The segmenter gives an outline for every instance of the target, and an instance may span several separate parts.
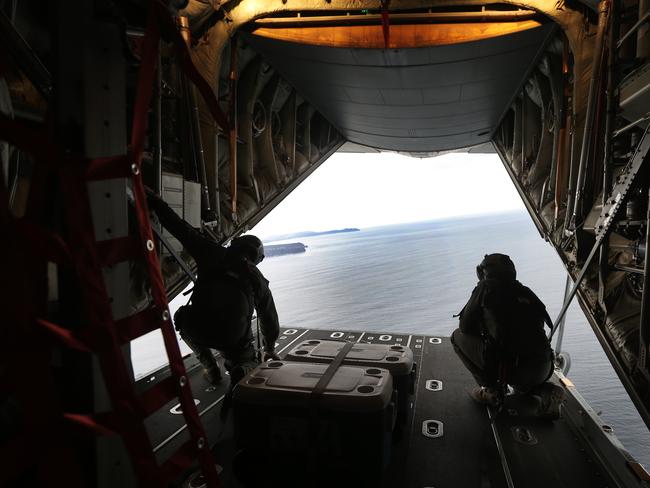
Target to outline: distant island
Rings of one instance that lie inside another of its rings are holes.
[[[269,242],[285,240],[297,238],[318,236],[343,233],[356,232],[361,230],[358,228],[346,228],[342,229],[323,231],[304,231],[295,233],[279,235],[273,236],[265,240]]]
[[[289,254],[305,253],[307,246],[299,242],[295,243],[291,243],[272,245],[264,245],[264,251],[265,257],[271,257]]]

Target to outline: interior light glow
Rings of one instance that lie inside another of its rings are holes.
[[[511,22],[484,22],[410,25],[400,24],[390,26],[390,42],[388,47],[392,49],[424,47],[455,44],[482,40],[497,37],[535,28],[541,25],[538,21],[532,20]],[[252,33],[258,36],[296,43],[330,47],[384,49],[384,37],[381,25],[339,25],[335,26],[257,27]]]

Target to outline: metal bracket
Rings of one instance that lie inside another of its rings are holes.
[[[520,426],[512,426],[511,431],[515,440],[521,444],[530,445],[536,445],[538,442],[538,440],[534,434],[527,428]]]
[[[616,185],[611,193],[612,197],[608,199],[608,203],[604,206],[600,216],[596,224],[596,241],[583,265],[583,266],[574,283],[573,287],[567,297],[557,318],[554,323],[549,340],[553,337],[581,283],[593,258],[610,231],[615,217],[626,198],[627,194],[644,162],[648,159],[648,155],[650,151],[650,137],[648,134],[650,127],[649,125],[645,131],[642,138],[625,170],[619,178]]]
[[[422,425],[422,433],[425,437],[434,438],[438,438],[443,436],[443,422],[436,420],[425,420]]]
[[[642,139],[638,145],[633,156],[625,169],[618,178],[617,182],[612,191],[606,205],[604,206],[596,223],[596,236],[598,238],[607,232],[624,200],[645,160],[650,149],[650,137],[648,137],[648,128],[646,128]]]
[[[426,383],[426,389],[430,391],[440,391],[443,389],[443,385],[441,380],[437,380],[433,379],[435,380],[427,380]]]
[[[178,404],[173,407],[169,410],[170,413],[174,415],[182,415],[183,413],[180,402]],[[195,398],[193,403],[197,406],[200,402],[201,401]]]

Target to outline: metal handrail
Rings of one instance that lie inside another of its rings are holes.
[[[650,19],[650,12],[647,12],[644,16],[639,19],[630,29],[630,30],[619,39],[616,44],[616,49],[620,49],[621,45],[635,32],[646,22]]]

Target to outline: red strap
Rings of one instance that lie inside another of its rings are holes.
[[[35,334],[34,320],[36,311],[44,307],[44,296],[41,290],[45,269],[38,254],[28,260],[23,248],[25,239],[15,230],[21,227],[11,214],[6,186],[0,172],[0,233],[3,237],[0,241],[0,267],[11,286],[4,290],[0,299],[0,304],[6,316],[3,325],[3,337],[0,343],[0,367],[3,383],[10,388],[13,399],[19,403],[23,420],[17,427],[21,431],[12,438],[0,440],[0,456],[3,468],[0,472],[0,486],[4,486],[26,469],[38,473],[43,485],[65,485],[71,488],[82,486],[80,470],[64,436],[60,431],[61,412],[56,391],[51,377],[49,353],[45,343]],[[34,194],[39,192],[38,178],[33,177],[30,195],[30,204]],[[18,356],[24,344],[29,344],[29,361]],[[35,445],[39,438],[53,439],[50,443]],[[33,378],[39,378],[39,388],[33,388]]]
[[[115,326],[118,337],[121,344],[125,344],[154,330],[158,329],[161,318],[161,313],[159,309],[152,307],[120,320],[116,321]]]
[[[207,445],[204,433],[186,374],[176,335],[173,329],[167,303],[166,293],[159,262],[155,248],[146,245],[149,240],[153,241],[151,225],[141,174],[133,174],[133,187],[135,210],[148,269],[152,295],[156,307],[161,313],[160,327],[169,361],[171,377],[141,396],[141,404],[145,412],[151,412],[153,408],[157,409],[166,403],[163,393],[169,398],[170,393],[175,391],[179,398],[190,436],[194,443],[198,443],[198,439],[203,439],[203,443]],[[191,61],[186,47],[175,25],[169,26],[171,18],[159,3],[154,3],[158,8],[159,18],[172,33],[178,48],[180,39],[182,43],[181,60],[190,77],[194,81],[206,100],[215,119],[219,122],[218,102],[207,82],[199,75]],[[132,142],[131,146],[133,151],[142,149],[137,141],[144,140],[144,130],[152,83],[146,84],[139,83],[136,99],[146,98],[147,104],[136,104],[134,115]],[[200,449],[199,458],[209,486],[220,486],[211,452],[208,448]],[[153,54],[144,43],[142,71],[145,62],[153,64]],[[135,127],[139,127],[140,133],[136,132]],[[222,122],[226,122],[224,116]]]
[[[134,236],[129,235],[124,237],[103,241],[97,242],[97,254],[102,266],[109,267],[121,262],[131,260],[142,255],[141,244]]]
[[[83,427],[84,429],[92,431],[96,436],[111,436],[116,435],[115,428],[110,428],[103,422],[102,422],[96,417],[88,415],[69,413],[64,413],[64,418],[77,426]]]
[[[201,449],[191,438],[172,456],[161,466],[162,475],[164,480],[171,482],[175,480],[196,463],[197,454],[201,461],[205,452],[210,452],[207,442],[204,440]],[[209,465],[210,469],[206,471],[204,463],[202,470],[207,486],[217,487],[221,487],[216,471],[215,464]]]
[[[389,48],[390,38],[390,28],[388,6],[390,0],[381,0],[381,18],[383,35],[384,39],[385,47],[387,49]]]
[[[172,376],[169,377],[150,388],[140,395],[139,402],[141,409],[141,413],[143,417],[147,417],[158,410],[176,397],[176,391],[178,387],[178,380]]]
[[[128,155],[113,156],[115,157],[100,158],[84,162],[86,163],[86,177],[88,181],[122,178],[127,178],[131,177],[133,170],[133,162]]]
[[[126,367],[121,348],[114,329],[112,312],[103,276],[101,264],[97,256],[88,191],[84,168],[76,165],[61,169],[60,174],[61,186],[67,208],[76,210],[67,214],[67,226],[69,230],[69,239],[75,243],[74,261],[76,273],[81,286],[82,299],[85,305],[87,325],[85,331],[95,339],[100,350],[96,350],[114,411],[124,421],[119,430],[131,458],[138,461],[134,464],[134,472],[141,486],[162,486],[151,444],[144,426],[134,414],[134,406],[138,405],[130,374]]]
[[[37,319],[36,323],[51,334],[68,347],[83,352],[92,352],[92,348],[84,341],[75,336],[70,330],[50,322],[43,319]]]
[[[195,442],[191,439],[184,444],[161,466],[162,476],[167,482],[171,482],[177,479],[184,472],[194,465],[196,458],[196,449]]]
[[[140,169],[159,40],[159,27],[156,17],[168,24],[170,17],[161,5],[152,0],[146,26],[143,51],[134,106],[131,141],[129,155],[91,160],[76,156],[67,156],[46,134],[42,126],[11,120],[0,114],[0,131],[8,142],[34,155],[36,159],[58,169],[61,187],[67,208],[75,210],[66,214],[69,239],[75,243],[75,251],[72,256],[86,307],[88,324],[83,338],[60,326],[41,319],[38,324],[71,347],[85,351],[94,350],[97,354],[115,413],[115,428],[109,427],[96,417],[79,414],[67,414],[65,418],[74,424],[104,435],[119,431],[134,462],[135,473],[141,486],[160,486],[164,483],[141,418],[157,410],[178,394],[191,438],[187,448],[173,457],[176,468],[188,465],[197,453],[209,486],[219,486],[219,482],[187,379],[175,334],[171,325],[164,285],[156,252],[148,243],[153,240]],[[124,177],[132,177],[140,241],[126,238],[96,243],[87,184],[88,180]],[[124,321],[118,333],[114,322],[101,267],[141,254],[145,255],[155,307],[160,313],[149,322],[144,321],[147,314]],[[120,347],[123,340],[160,325],[173,375],[138,397],[135,394]],[[181,62],[205,99],[215,120],[227,130],[228,124],[209,85],[199,74],[192,62],[185,44],[180,51]],[[174,39],[177,43],[181,36],[173,25]]]
[[[36,255],[61,265],[69,265],[72,261],[69,249],[61,237],[57,234],[43,229],[24,219],[15,221],[15,230],[21,234],[29,248],[30,254]]]

